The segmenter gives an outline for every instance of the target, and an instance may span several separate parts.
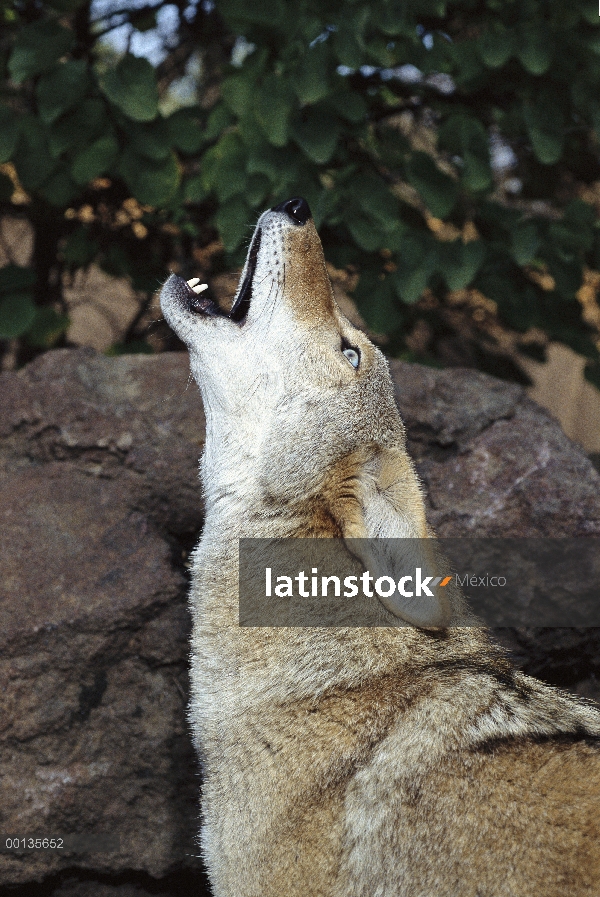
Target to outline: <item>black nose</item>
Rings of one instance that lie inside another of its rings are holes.
[[[272,208],[272,211],[285,212],[292,220],[295,224],[302,225],[306,224],[311,215],[310,209],[305,199],[296,197],[288,200]]]

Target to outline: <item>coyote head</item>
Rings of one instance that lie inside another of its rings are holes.
[[[192,371],[203,395],[207,422],[207,437],[203,467],[208,517],[212,505],[230,500],[241,514],[255,521],[256,530],[244,535],[331,535],[345,538],[426,537],[428,533],[419,483],[405,448],[404,429],[396,408],[387,363],[381,352],[342,315],[334,299],[320,242],[306,201],[295,197],[265,212],[258,220],[231,312],[225,314],[205,295],[197,292],[183,279],[172,274],[162,289],[161,303],[165,319],[189,348]],[[412,608],[395,604],[387,609],[417,625],[441,626],[448,615],[436,598]],[[285,508],[286,528],[279,533],[273,525],[278,508]],[[271,526],[260,531],[261,515]]]

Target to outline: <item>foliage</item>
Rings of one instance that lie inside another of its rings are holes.
[[[76,0],[6,5],[0,51],[5,77],[0,114],[0,162],[11,162],[31,202],[21,207],[37,229],[34,269],[0,271],[0,336],[20,336],[37,346],[51,343],[66,324],[60,292],[61,275],[98,261],[110,273],[128,275],[143,298],[163,280],[170,259],[191,259],[193,251],[221,236],[225,267],[240,264],[252,223],[262,209],[295,194],[307,198],[331,263],[359,274],[354,295],[370,327],[389,336],[391,351],[399,351],[416,315],[415,304],[427,287],[443,306],[447,293],[471,286],[496,304],[499,319],[517,332],[536,328],[587,356],[589,377],[600,384],[600,355],[593,331],[583,323],[577,295],[585,268],[600,267],[600,230],[594,205],[585,201],[600,178],[600,19],[594,0],[484,0],[262,0],[257,4],[234,0],[179,7],[179,20],[167,54],[157,68],[128,51],[120,57],[102,48],[101,31],[119,24],[142,30],[153,26],[163,4],[122,8],[93,25],[89,4]],[[200,55],[199,103],[166,113],[165,95],[196,53]],[[503,141],[513,151],[512,179],[522,185],[518,200],[500,189],[490,159],[490,139]],[[448,225],[441,241],[438,218]],[[132,328],[125,341],[141,339]]]

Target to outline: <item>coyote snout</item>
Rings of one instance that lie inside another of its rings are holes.
[[[364,540],[366,555],[353,554],[353,562],[370,569],[390,563],[376,541],[397,537],[430,541],[420,485],[409,456],[386,362],[379,350],[344,318],[334,301],[317,232],[304,199],[292,199],[264,213],[259,219],[231,311],[226,315],[195,283],[171,276],[160,298],[166,319],[189,347],[192,370],[203,395],[208,433],[201,468],[206,500],[205,528],[194,555],[190,603],[193,616],[191,724],[204,767],[202,847],[215,897],[547,897],[600,896],[600,712],[514,670],[480,627],[467,626],[462,597],[448,589],[382,598],[384,619],[405,621],[405,627],[242,628],[238,621],[238,542],[240,538],[333,537]]]

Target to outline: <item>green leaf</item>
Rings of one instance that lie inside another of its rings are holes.
[[[393,66],[396,59],[396,54],[389,46],[389,41],[386,37],[380,36],[371,36],[365,42],[365,50],[368,63],[372,63],[380,66],[387,67]],[[428,69],[431,65],[435,70],[439,70],[436,64],[437,59],[441,62],[440,53],[436,53],[437,47],[430,56],[426,57],[424,61],[424,68]]]
[[[298,98],[302,104],[313,104],[325,98],[329,92],[328,59],[329,52],[326,42],[321,42],[308,49],[296,69],[293,79],[294,89]]]
[[[587,252],[592,247],[593,239],[593,230],[589,227],[581,227],[575,226],[567,219],[563,218],[561,222],[554,222],[549,226],[548,234],[554,250],[564,260],[569,261],[576,255],[581,252]]]
[[[32,289],[35,282],[35,271],[31,268],[10,264],[0,268],[0,294],[13,293],[18,293]]]
[[[398,297],[405,303],[412,304],[418,300],[427,286],[429,279],[438,267],[438,244],[431,235],[414,231],[404,236],[401,244],[401,248],[396,257],[397,269],[392,279]]]
[[[376,333],[389,333],[401,326],[403,320],[401,308],[395,296],[394,287],[392,278],[376,270],[366,269],[361,275],[353,296],[369,328]]]
[[[184,202],[198,203],[202,202],[207,197],[208,192],[204,186],[202,177],[200,175],[187,179],[184,183]]]
[[[85,185],[95,178],[108,172],[118,153],[119,149],[116,139],[112,136],[108,135],[97,140],[76,156],[71,169],[73,178],[79,185]]]
[[[88,87],[87,66],[84,60],[72,60],[56,65],[51,71],[41,77],[36,86],[36,94],[39,116],[45,124],[51,124],[65,112],[77,104],[84,96]]]
[[[552,97],[550,91],[540,93],[535,102],[525,102],[523,108],[523,115],[535,155],[542,164],[551,165],[559,161],[562,155],[564,143],[564,118],[561,111]]]
[[[367,106],[361,95],[355,92],[347,91],[347,92],[332,94],[327,98],[327,102],[335,111],[339,116],[352,123],[357,124],[365,120],[367,116]]]
[[[265,147],[267,152],[263,151],[259,148],[255,151],[251,151],[248,159],[247,170],[249,174],[262,174],[268,177],[273,181],[275,181],[280,171],[280,165],[281,161],[278,151],[270,146]]]
[[[397,264],[397,269],[391,280],[398,296],[403,303],[412,304],[418,300],[427,286],[429,279],[438,267],[438,248],[437,243],[430,235],[413,231],[404,235],[401,244],[401,248],[395,257]]]
[[[20,336],[30,327],[35,317],[36,309],[31,297],[25,293],[16,293],[16,294],[0,297],[0,338],[8,339]]]
[[[235,121],[230,111],[224,103],[218,103],[213,109],[209,115],[207,121],[206,130],[204,136],[207,143],[220,136],[225,129]]]
[[[254,108],[257,119],[267,139],[273,146],[282,147],[288,142],[289,120],[293,105],[291,87],[288,81],[282,77],[271,74],[266,77],[255,97]]]
[[[87,98],[76,108],[72,111],[67,113],[50,127],[48,137],[48,146],[53,157],[57,158],[68,150],[84,147],[105,132],[108,123],[104,101],[98,98]]]
[[[393,0],[393,2],[388,2],[371,6],[370,10],[373,23],[381,32],[389,37],[399,37],[408,31],[412,37],[412,28],[407,29],[407,7],[399,0]],[[428,10],[431,15],[445,15],[445,1],[441,3],[428,3]]]
[[[384,240],[383,235],[373,223],[373,221],[365,216],[358,213],[350,216],[346,224],[354,240],[359,247],[369,252],[375,251],[383,246]]]
[[[600,390],[600,362],[596,361],[588,361],[584,369],[584,375],[586,379],[589,382]]]
[[[10,201],[14,191],[14,186],[11,180],[7,175],[0,173],[0,202],[8,202]]]
[[[190,155],[197,154],[206,141],[205,130],[204,113],[197,106],[185,109],[178,110],[166,119],[166,125],[169,131],[171,142],[177,149],[186,154]]]
[[[6,105],[2,104],[0,107],[0,165],[11,159],[15,149],[19,135],[19,119],[15,113]]]
[[[232,253],[250,233],[249,226],[252,214],[243,198],[238,196],[220,206],[214,218],[226,251]]]
[[[245,193],[246,199],[251,208],[255,208],[262,204],[271,191],[271,182],[265,175],[257,174],[249,177]],[[313,220],[314,218],[314,209],[313,211]]]
[[[277,149],[263,141],[250,145],[250,150],[246,168],[248,175],[263,175],[268,178],[272,186],[271,194],[280,195],[282,200],[286,198],[286,194],[290,195],[288,188],[299,180],[300,160],[300,154],[282,149]]]
[[[529,264],[535,257],[540,244],[540,238],[536,225],[530,222],[521,224],[511,232],[511,240],[512,242],[511,253],[518,265],[523,266]]]
[[[250,4],[243,0],[223,0],[219,6],[220,13],[225,16],[228,22],[241,26],[242,32],[249,25],[257,25],[269,29],[285,23],[289,25],[287,21],[289,14],[285,3],[280,0],[263,0],[259,3]]]
[[[440,243],[438,254],[440,269],[450,290],[454,291],[464,289],[471,283],[481,266],[485,257],[485,245],[479,240],[463,244],[460,239],[451,243]]]
[[[410,143],[400,131],[397,127],[391,126],[384,122],[377,127],[376,136],[377,140],[374,146],[374,151],[384,166],[394,169],[403,167],[406,156],[411,148]]]
[[[62,168],[52,174],[40,189],[41,195],[52,205],[58,208],[64,208],[73,200],[79,191],[79,187],[73,180],[67,167],[63,166]]]
[[[503,29],[499,30],[488,29],[477,41],[477,48],[480,56],[485,65],[489,68],[500,68],[506,64],[514,52],[514,40],[511,32]]]
[[[292,135],[295,141],[312,161],[320,165],[329,161],[334,154],[339,136],[339,123],[335,117],[323,107],[306,109],[294,123],[292,131]]]
[[[433,160],[428,154],[421,152],[413,152],[407,164],[407,177],[410,183],[419,193],[430,211],[435,217],[444,218],[451,212],[457,199],[458,191],[456,183],[439,169]]]
[[[352,69],[358,69],[365,60],[365,55],[361,47],[358,39],[351,27],[347,27],[341,26],[333,36],[333,48],[339,63]]]
[[[150,123],[142,123],[126,120],[125,128],[129,148],[139,155],[156,162],[162,161],[168,157],[172,149],[172,139],[171,130],[163,118],[159,116]]]
[[[390,231],[395,228],[399,220],[399,213],[398,202],[380,177],[369,175],[358,175],[351,180],[350,187],[350,199],[359,206],[362,212],[376,220],[384,231]]]
[[[150,63],[145,59],[126,54],[114,70],[107,72],[101,81],[102,90],[109,100],[116,106],[129,118],[135,121],[151,121],[158,115],[158,91],[155,71]]]
[[[100,265],[105,272],[114,277],[126,277],[131,276],[132,270],[132,266],[129,258],[122,245],[112,243],[102,255],[100,259]]]
[[[26,334],[26,340],[28,344],[37,347],[46,349],[51,348],[58,339],[68,328],[70,324],[70,317],[58,313],[51,308],[36,308],[35,312],[35,316],[31,324],[27,329]]]
[[[104,355],[111,357],[133,354],[153,354],[154,351],[151,345],[144,340],[133,340],[127,343],[119,342],[115,343],[105,350]]]
[[[47,139],[48,133],[40,121],[33,116],[24,116],[21,121],[21,139],[14,157],[14,162],[19,179],[25,189],[29,191],[35,191],[49,178],[55,167],[56,163],[50,152]]]
[[[584,1],[578,4],[578,12],[587,23],[593,25],[598,25],[598,4],[593,0],[582,0]]]
[[[555,281],[557,293],[574,300],[575,295],[581,285],[583,273],[581,261],[572,253],[563,254],[559,252],[555,253],[548,251],[544,253],[548,266],[549,272]]]
[[[143,33],[157,27],[156,15],[157,13],[157,8],[149,9],[147,6],[140,9],[141,10],[128,9],[128,16],[130,22],[136,30]]]
[[[246,149],[240,137],[237,133],[228,132],[222,137],[217,144],[205,153],[202,162],[202,171],[203,183],[207,190],[214,190],[221,202],[225,202],[236,194],[243,191],[247,181],[246,164],[247,154]]]
[[[474,193],[486,190],[492,186],[492,174],[489,159],[485,159],[468,151],[463,154],[463,168],[461,172],[461,182],[468,190]]]
[[[138,155],[130,149],[126,149],[119,163],[119,171],[134,197],[141,203],[157,208],[165,206],[173,196],[180,183],[180,170],[175,156],[172,152],[163,162],[153,162]]]
[[[479,120],[463,113],[458,113],[450,116],[440,129],[438,136],[438,146],[462,158],[461,181],[466,188],[473,192],[477,192],[488,189],[492,184],[488,136],[485,128]]]
[[[395,277],[397,294],[401,300],[407,304],[413,304],[419,300],[427,286],[430,274],[427,268],[408,269],[397,273]]]
[[[68,236],[62,252],[62,256],[66,264],[71,268],[86,268],[92,263],[98,254],[99,248],[97,241],[90,239],[87,229],[84,227],[80,227]]]
[[[8,67],[11,78],[17,83],[48,70],[64,55],[71,49],[75,41],[73,32],[63,27],[53,20],[42,20],[24,27],[19,33],[8,63]]]
[[[594,207],[587,202],[580,199],[575,199],[570,201],[564,210],[564,219],[565,223],[569,223],[574,229],[583,228],[588,229],[594,226],[596,219],[596,213]]]
[[[48,6],[62,13],[72,13],[80,7],[81,7],[86,0],[47,0]]]
[[[467,93],[480,89],[489,75],[485,70],[485,64],[482,60],[478,42],[474,40],[460,40],[449,46],[448,52],[453,64],[453,72],[456,85]]]
[[[221,95],[227,107],[238,117],[242,117],[246,111],[252,104],[254,85],[251,79],[244,73],[240,73],[229,77],[224,80],[221,85]]]
[[[524,26],[519,36],[519,46],[517,55],[526,70],[532,74],[538,76],[546,73],[550,66],[554,52],[554,41],[548,28],[541,22]]]

